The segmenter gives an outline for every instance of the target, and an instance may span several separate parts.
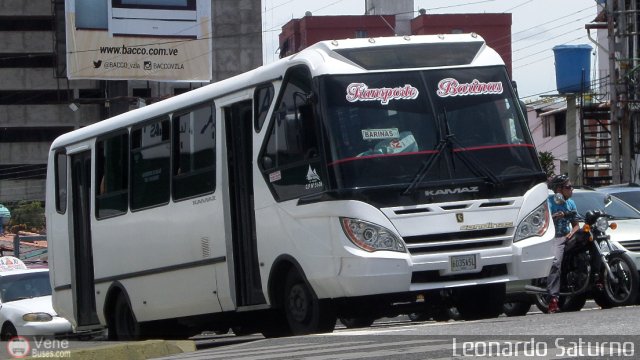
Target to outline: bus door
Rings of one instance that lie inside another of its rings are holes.
[[[72,281],[75,306],[75,314],[78,326],[94,325],[98,323],[95,301],[94,274],[91,238],[90,217],[91,171],[91,151],[85,151],[71,155],[71,163],[73,234],[73,248],[72,275],[75,281]]]
[[[252,100],[246,100],[224,108],[228,160],[229,192],[233,254],[236,306],[244,306],[257,305],[266,303],[263,293],[261,283],[257,250],[253,181],[252,145],[253,139],[252,116]]]

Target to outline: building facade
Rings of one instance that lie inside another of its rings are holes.
[[[467,33],[474,32],[482,36],[488,44],[500,54],[506,65],[508,73],[512,76],[512,60],[511,33],[512,17],[510,13],[496,14],[428,14],[424,11],[414,13],[412,0],[394,1],[366,0],[366,14],[357,16],[315,16],[308,12],[302,19],[294,19],[285,24],[279,37],[280,57],[284,57],[295,53],[319,41],[346,38],[363,38],[387,36],[437,34],[450,33]]]
[[[45,179],[48,150],[52,141],[61,134],[105,119],[136,107],[151,103],[207,84],[201,83],[134,81],[70,80],[66,79],[64,23],[64,0],[0,0],[0,91],[0,203],[24,200],[44,200]],[[262,65],[261,0],[217,0],[212,2],[213,35],[212,40],[212,81],[218,81]]]

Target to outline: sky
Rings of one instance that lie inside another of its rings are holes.
[[[517,82],[520,97],[526,101],[537,99],[541,95],[557,94],[554,59],[552,48],[557,45],[574,44],[589,44],[593,49],[592,62],[596,61],[595,51],[596,45],[589,40],[584,25],[592,21],[597,13],[597,5],[595,0],[414,0],[414,10],[425,9],[430,14],[463,13],[512,13],[512,37],[513,79]],[[365,10],[365,0],[262,0],[263,60],[265,64],[278,60],[278,36],[282,26],[292,19],[302,18],[307,10],[316,16],[329,15],[363,15]],[[596,66],[592,65],[591,79],[597,79]],[[593,29],[592,37],[596,37]]]

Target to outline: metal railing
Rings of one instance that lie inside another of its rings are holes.
[[[18,233],[14,235],[13,241],[14,251],[14,255],[16,258],[20,258],[20,242],[30,242],[32,243],[36,241],[42,241],[47,239],[46,235],[21,235]],[[38,254],[34,255],[35,256],[45,253],[48,249],[41,249],[43,250],[38,250]]]

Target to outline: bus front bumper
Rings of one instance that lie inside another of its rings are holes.
[[[427,254],[398,256],[398,253],[388,253],[392,258],[382,257],[383,253],[365,257],[341,257],[338,278],[343,294],[334,294],[334,296],[361,296],[448,288],[453,287],[506,282],[547,276],[553,256],[553,248],[550,242],[532,239],[523,241],[504,247],[446,254]],[[457,270],[452,268],[455,257],[475,258],[475,269],[467,270]]]

